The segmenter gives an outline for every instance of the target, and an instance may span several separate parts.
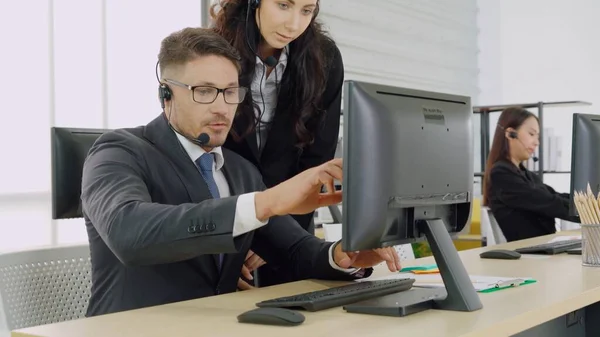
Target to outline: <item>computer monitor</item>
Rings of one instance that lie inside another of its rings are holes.
[[[572,144],[570,198],[570,214],[573,216],[579,216],[574,203],[574,191],[587,191],[588,182],[595,196],[597,196],[600,189],[600,115],[584,114],[577,113],[573,115],[572,140]]]
[[[97,129],[67,128],[51,127],[51,137],[52,199],[52,219],[59,219],[78,218],[83,217],[81,209],[81,184],[83,165],[89,151],[93,144],[100,135],[109,130]]]
[[[355,81],[344,81],[343,169],[342,250],[347,251],[363,250],[427,240],[444,281],[447,296],[432,303],[435,308],[470,312],[483,307],[453,244],[450,234],[460,233],[470,219],[473,184],[473,154],[472,107],[469,97],[402,88]],[[349,311],[378,314],[386,310],[371,300],[369,306],[357,304],[344,307]],[[387,308],[393,311],[399,308]]]

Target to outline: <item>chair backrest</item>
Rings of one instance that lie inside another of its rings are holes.
[[[499,244],[504,243],[508,242],[507,241],[502,231],[491,210],[488,210],[488,215],[490,220],[491,228],[497,243]]]
[[[52,215],[53,219],[77,218],[82,217],[81,202],[81,180],[84,162],[90,149],[96,140],[104,133],[108,131],[104,129],[82,129],[51,127],[51,145],[52,149],[51,154],[52,180]]]
[[[84,318],[91,290],[91,266],[89,244],[22,251],[0,254],[0,325],[5,324],[4,329],[11,330],[80,318]]]
[[[480,229],[482,238],[485,238],[486,244],[486,245],[490,246],[496,244],[495,239],[492,232],[490,220],[488,214],[488,208],[484,206],[483,205],[480,209]]]
[[[507,241],[492,212],[490,208],[483,206],[481,209],[481,219],[482,235],[485,235],[487,240],[487,245],[491,246],[497,244],[506,243]]]

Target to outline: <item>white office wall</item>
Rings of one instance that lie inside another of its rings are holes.
[[[190,26],[200,26],[201,4],[200,0],[181,0],[168,2],[157,0],[129,0],[125,1],[107,0],[106,13],[107,64],[106,68],[107,82],[108,128],[130,127],[145,124],[158,115],[161,111],[157,94],[158,83],[156,78],[155,69],[161,40],[174,31]],[[143,7],[144,14],[140,13]]]
[[[0,87],[5,105],[4,126],[0,136],[0,151],[2,158],[0,169],[0,251],[51,244],[87,241],[83,219],[52,221],[50,209],[50,161],[49,130],[50,126],[94,128],[114,128],[144,124],[160,113],[155,72],[155,66],[161,40],[170,33],[181,28],[200,25],[201,7],[199,0],[172,0],[166,7],[164,1],[154,0],[59,0],[37,1],[12,1],[0,20],[0,30],[11,33],[0,36],[3,48],[0,54],[0,64],[4,64],[3,77]]]
[[[9,11],[4,10],[0,16],[0,41],[2,48],[0,52],[0,63],[3,67],[3,78],[0,82],[0,91],[3,103],[2,130],[0,134],[0,152],[2,156],[2,165],[0,165],[0,189],[5,193],[16,193],[49,190],[47,165],[49,161],[50,155],[47,139],[49,134],[48,125],[53,104],[53,96],[50,91],[51,83],[50,53],[51,35],[48,31],[50,15],[48,1],[25,0],[11,2]]]
[[[600,113],[600,86],[597,81],[600,76],[600,41],[599,37],[600,23],[597,18],[600,13],[600,2],[592,0],[506,0],[500,1],[478,0],[479,14],[478,23],[480,28],[479,43],[481,50],[479,61],[481,70],[480,83],[480,104],[506,104],[545,101],[582,100],[593,103],[592,107],[572,108],[553,108],[544,110],[544,128],[552,128],[554,133],[562,138],[562,145],[557,151],[563,152],[559,169],[570,171],[572,114],[578,112]],[[563,192],[568,192],[570,183],[568,174],[553,175],[547,174],[544,177],[546,183]],[[492,128],[496,122],[498,114],[491,121]]]
[[[24,0],[10,3],[10,15],[3,13],[0,28],[14,33],[0,36],[3,47],[0,60],[5,67],[0,87],[5,99],[5,126],[0,136],[0,151],[4,165],[0,166],[0,251],[42,245],[86,241],[86,234],[82,219],[52,221],[50,211],[50,172],[49,127],[54,126],[96,128],[113,128],[145,124],[159,113],[155,67],[160,41],[175,30],[200,24],[201,10],[200,0],[184,0],[170,1],[168,6],[160,0],[56,0],[40,1]],[[392,1],[322,0],[322,18],[339,45],[345,61],[347,79],[356,79],[423,89],[477,96],[477,51],[476,0],[428,1]]]
[[[103,95],[104,83],[103,79],[104,49],[103,2],[98,0],[54,0],[53,4],[54,24],[53,23],[54,76],[55,100],[56,104],[53,118],[49,120],[50,125],[87,128],[97,128],[103,126],[103,118],[105,106]]]
[[[475,0],[430,1],[378,0],[322,0],[321,5],[322,19],[338,44],[344,58],[347,79],[363,80],[399,86],[467,95],[474,97],[478,96],[477,35],[477,8]]]

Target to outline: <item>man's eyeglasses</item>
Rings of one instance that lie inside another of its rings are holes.
[[[247,93],[248,89],[240,86],[238,87],[219,88],[211,86],[191,86],[174,80],[165,79],[165,82],[178,86],[186,88],[192,91],[192,96],[194,101],[201,104],[210,104],[214,102],[220,93],[223,93],[223,96],[226,103],[231,104],[240,104],[244,99]]]

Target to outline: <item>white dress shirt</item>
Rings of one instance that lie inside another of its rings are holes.
[[[259,109],[255,111],[256,116],[259,121],[256,134],[259,152],[261,152],[265,145],[269,129],[269,125],[273,118],[277,104],[278,94],[278,88],[281,82],[283,74],[286,68],[288,60],[288,47],[286,46],[281,53],[278,62],[266,78],[267,67],[257,55],[256,60],[256,66],[253,80],[251,86],[251,90],[253,101],[257,103]]]
[[[267,224],[269,220],[262,222],[256,218],[255,200],[255,192],[240,194],[237,200],[233,228],[233,238],[259,228]],[[224,159],[221,147],[216,147],[210,151],[215,157],[213,164],[213,176],[219,192],[220,197],[227,197],[231,196],[229,186],[222,169],[224,163]],[[175,133],[178,139],[194,164],[196,165],[196,160],[206,153],[206,151],[179,134]],[[332,268],[341,271],[349,273],[354,273],[360,270],[355,268],[345,269],[338,266],[333,259],[333,249],[336,244],[332,244],[329,250],[329,262]]]
[[[237,200],[233,228],[233,238],[259,228],[267,224],[268,220],[263,222],[259,221],[256,217],[255,201],[254,203],[255,192],[240,195]],[[219,192],[220,197],[227,197],[231,196],[229,186],[222,169],[224,163],[224,159],[221,146],[211,150],[215,157],[213,164],[213,176]],[[199,146],[191,142],[184,137],[176,133],[177,137],[192,161],[196,166],[196,160],[207,152]]]

